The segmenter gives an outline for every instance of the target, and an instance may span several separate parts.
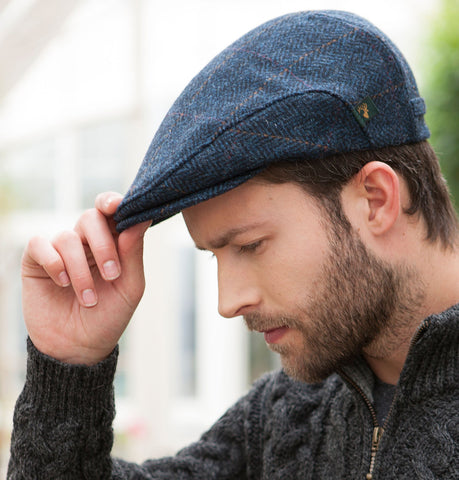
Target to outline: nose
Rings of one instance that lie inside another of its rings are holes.
[[[255,275],[251,275],[246,269],[242,268],[234,263],[228,262],[226,263],[218,262],[218,310],[221,316],[228,318],[244,315],[252,311],[257,308],[261,301],[260,290]]]

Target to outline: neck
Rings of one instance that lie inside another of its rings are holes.
[[[368,353],[364,353],[364,357],[374,374],[382,381],[387,384],[396,385],[398,381],[409,350],[409,343],[401,347],[394,353],[384,358],[379,358]]]
[[[413,283],[410,287],[402,290],[413,293],[400,301],[408,301],[399,308],[393,320],[377,339],[364,350],[364,357],[376,376],[385,383],[393,384],[397,383],[409,352],[412,338],[422,321],[430,315],[441,313],[459,302],[459,247],[455,250],[445,250],[436,245],[429,245],[426,249],[424,244],[424,249],[416,255],[415,269],[417,273],[416,278],[406,279],[405,284]]]
[[[459,243],[454,250],[442,250],[434,249],[431,253],[427,251],[425,260],[423,263],[423,274],[427,295],[424,316],[441,312],[458,303],[459,303]]]

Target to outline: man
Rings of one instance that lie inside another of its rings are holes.
[[[125,198],[109,193],[97,197],[96,208],[83,214],[73,232],[64,232],[51,242],[36,237],[30,241],[23,258],[24,315],[30,337],[27,380],[16,407],[9,478],[264,479],[286,478],[393,479],[458,479],[458,369],[459,275],[458,224],[435,155],[426,141],[428,131],[423,120],[424,106],[409,68],[399,51],[379,30],[361,18],[342,12],[322,11],[287,15],[262,25],[222,52],[193,80],[173,106],[154,139],[132,187]],[[265,376],[197,442],[173,457],[136,465],[110,458],[114,409],[112,390],[118,341],[143,293],[142,238],[147,227],[181,211],[197,248],[211,251],[218,260],[219,310],[226,317],[243,315],[249,328],[263,333],[268,346],[281,355],[284,370]]]

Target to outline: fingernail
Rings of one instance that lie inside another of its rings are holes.
[[[106,210],[109,210],[112,202],[114,198],[113,196],[110,196],[106,199],[105,200],[104,205]]]
[[[65,287],[69,286],[71,282],[70,281],[68,274],[67,275],[66,271],[64,271],[60,273],[58,277],[59,281],[63,287]]]
[[[115,279],[119,277],[120,273],[119,269],[115,261],[111,260],[106,262],[103,265],[104,274],[106,278],[106,279],[111,280]]]
[[[87,289],[82,292],[82,298],[85,306],[87,307],[91,307],[97,304],[97,299],[95,293],[92,289]]]

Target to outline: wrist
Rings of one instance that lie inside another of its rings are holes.
[[[89,367],[94,366],[102,362],[112,355],[117,348],[116,343],[114,346],[97,348],[78,346],[73,346],[63,343],[57,347],[50,346],[39,341],[30,336],[28,340],[35,349],[44,356],[63,364],[78,366],[85,366]]]
[[[22,395],[33,397],[34,402],[42,413],[48,411],[53,418],[62,420],[68,416],[80,415],[82,409],[101,408],[105,409],[113,404],[113,381],[116,369],[118,354],[118,347],[103,361],[91,366],[65,363],[40,352],[28,338],[28,349],[27,372],[26,381]]]

